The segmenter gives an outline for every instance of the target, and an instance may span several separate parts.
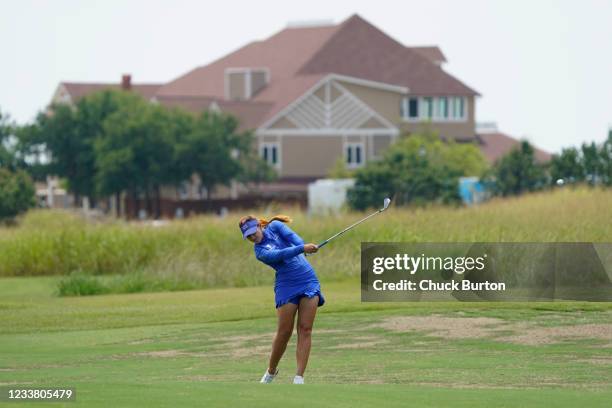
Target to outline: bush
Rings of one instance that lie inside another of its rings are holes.
[[[95,277],[79,272],[75,272],[60,280],[58,284],[58,294],[61,296],[82,296],[102,294],[109,292],[108,288],[103,285],[101,281]]]
[[[542,189],[546,184],[546,177],[543,166],[537,163],[536,161],[533,147],[526,141],[521,141],[520,146],[504,156],[497,162],[489,173],[485,177],[486,183],[494,194],[503,196],[518,195],[530,191],[534,191]]]
[[[34,206],[36,202],[35,197],[35,191],[33,183],[27,173],[22,170],[18,170],[13,172],[5,168],[0,168],[0,221],[10,221],[19,214]]]
[[[384,197],[394,197],[394,205],[419,204],[434,202],[447,204],[460,202],[458,191],[458,177],[480,175],[488,165],[477,147],[473,145],[444,142],[434,133],[406,135],[386,150],[382,160],[369,163],[356,173],[356,183],[353,189],[349,190],[347,198],[350,206],[355,209],[363,210],[369,207],[379,207]]]

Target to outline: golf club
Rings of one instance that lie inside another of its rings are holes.
[[[391,199],[389,198],[385,198],[383,204],[383,208],[380,209],[359,221],[353,224],[341,231],[329,238],[317,245],[319,249],[324,246],[332,240],[337,237],[348,231],[361,223],[374,216],[386,210],[389,206]],[[305,254],[308,256],[313,254]]]

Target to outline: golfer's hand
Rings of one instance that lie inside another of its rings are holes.
[[[317,245],[312,243],[309,243],[304,245],[304,252],[308,254],[315,253],[318,251],[318,247]]]

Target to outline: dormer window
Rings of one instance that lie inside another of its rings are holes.
[[[247,100],[251,98],[267,85],[269,81],[269,70],[266,68],[229,68],[225,70],[225,95],[227,100]]]

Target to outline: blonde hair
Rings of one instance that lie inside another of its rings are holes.
[[[263,228],[264,228],[270,223],[275,220],[282,221],[280,222],[288,223],[292,222],[292,220],[289,216],[285,215],[277,215],[268,220],[263,218],[256,218],[256,217],[252,215],[248,215],[241,218],[239,222],[239,226],[241,226],[246,222],[253,219],[258,221],[258,225]]]

